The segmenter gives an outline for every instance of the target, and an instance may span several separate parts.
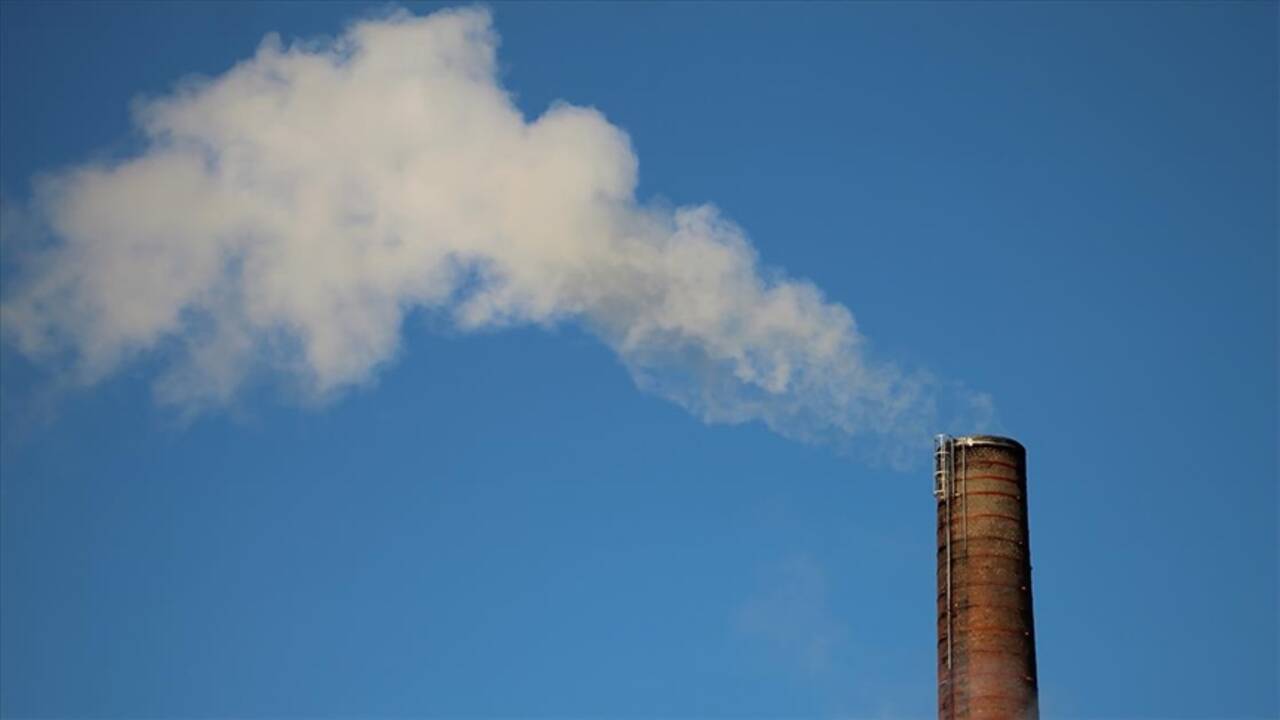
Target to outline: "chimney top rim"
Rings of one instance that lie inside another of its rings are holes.
[[[958,436],[952,439],[956,445],[971,446],[998,446],[1014,448],[1025,453],[1025,447],[1018,441],[1008,437],[993,435],[972,435],[968,436]]]

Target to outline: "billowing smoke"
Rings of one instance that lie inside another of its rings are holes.
[[[530,324],[578,323],[614,350],[639,384],[710,422],[761,421],[784,435],[806,439],[925,437],[935,418],[940,382],[869,359],[851,313],[809,284],[761,267],[743,232],[709,205],[667,209],[640,204],[635,197],[637,162],[626,134],[593,109],[561,103],[527,121],[495,78],[496,39],[487,11],[469,8],[419,17],[406,13],[355,23],[336,41],[285,45],[269,35],[254,56],[216,78],[186,82],[170,95],[138,103],[135,113],[146,147],[137,157],[67,169],[41,181],[31,208],[52,239],[10,286],[2,309],[4,335],[26,355],[89,385],[143,354],[166,358],[155,389],[161,401],[196,410],[225,404],[257,373],[276,375],[316,399],[365,381],[397,354],[405,314],[419,309],[440,315],[464,330]]]

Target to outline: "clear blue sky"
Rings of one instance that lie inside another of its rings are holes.
[[[595,107],[630,134],[640,161],[640,197],[673,204],[713,202],[745,229],[766,263],[812,281],[853,311],[880,353],[992,393],[1003,431],[1027,445],[1041,697],[1045,717],[1277,717],[1277,681],[1277,4],[1235,3],[820,4],[495,4],[503,83],[531,117],[558,99]],[[409,716],[670,717],[928,717],[934,709],[933,507],[927,466],[900,472],[778,437],[760,425],[707,425],[635,385],[611,352],[574,326],[463,334],[411,315],[401,355],[370,384],[313,409],[265,391],[186,424],[151,399],[155,359],[143,357],[94,387],[45,402],[48,374],[6,345],[0,387],[0,714],[6,717],[305,717]],[[0,188],[9,203],[27,200],[34,174],[133,150],[130,99],[163,93],[189,73],[217,74],[252,54],[263,35],[332,36],[369,7],[340,4],[3,4],[0,8]],[[2,278],[12,283],[16,251],[6,245]]]

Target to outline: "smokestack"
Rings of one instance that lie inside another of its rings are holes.
[[[934,494],[937,500],[937,607],[939,720],[1038,720],[1038,704],[1026,491],[1026,457],[1024,447],[1014,439],[992,436],[952,437],[940,434],[935,440]]]

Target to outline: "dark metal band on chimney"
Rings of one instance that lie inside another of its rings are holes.
[[[934,494],[937,500],[937,601],[939,720],[1038,720],[1038,701],[1026,493],[1026,455],[1023,446],[1012,439],[993,436],[952,437],[941,434],[935,438]]]

